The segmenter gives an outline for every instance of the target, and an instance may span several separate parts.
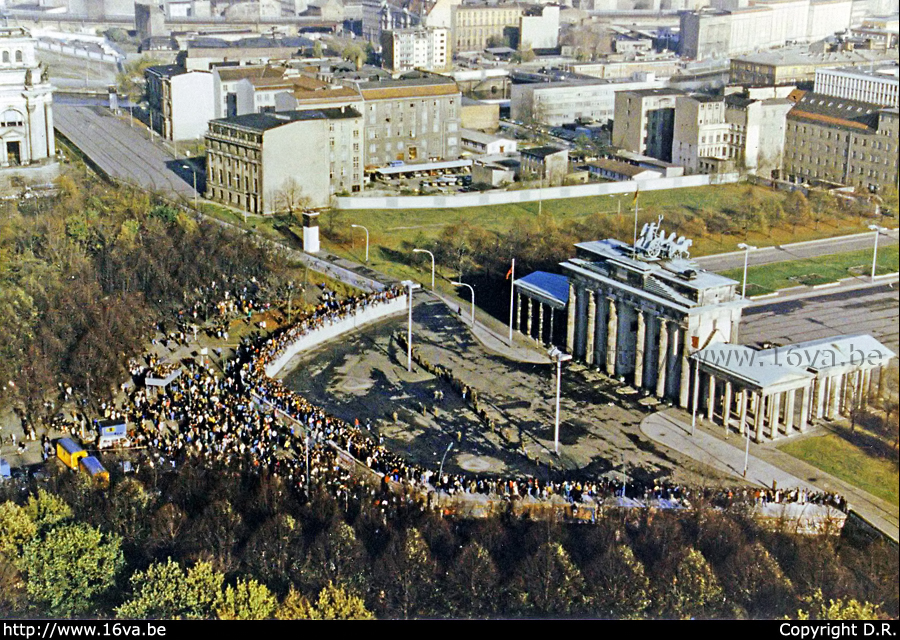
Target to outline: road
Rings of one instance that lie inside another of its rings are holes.
[[[151,191],[159,192],[173,199],[192,199],[195,194],[192,184],[192,172],[183,161],[179,161],[166,149],[142,136],[142,125],[136,124],[132,127],[103,107],[58,105],[54,104],[54,124],[56,129],[77,147],[102,171],[115,180],[136,185]]]
[[[847,236],[761,248],[749,253],[748,266],[755,266],[793,260],[812,258],[828,255],[874,248],[874,232],[867,232]],[[699,257],[694,259],[704,269],[717,272],[743,267],[745,251],[736,251],[727,253]],[[900,237],[900,230],[892,229],[883,233],[879,240],[879,247],[890,244],[897,245]]]
[[[808,292],[807,297],[784,300],[777,299],[745,309],[740,328],[740,342],[749,345],[767,342],[786,344],[828,337],[836,335],[870,334],[896,353],[900,352],[899,328],[897,321],[900,304],[900,289],[894,281],[861,289],[835,290],[824,289],[819,292]]]

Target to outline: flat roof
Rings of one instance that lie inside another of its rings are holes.
[[[400,165],[396,167],[384,167],[376,169],[375,172],[382,175],[395,175],[409,172],[459,168],[469,167],[473,164],[471,160],[452,160],[447,161]]]
[[[489,134],[474,130],[462,128],[460,131],[460,136],[462,139],[471,140],[483,144],[487,144],[498,141],[515,142],[510,138],[502,137]]]
[[[556,308],[563,308],[568,304],[569,288],[569,280],[567,276],[541,271],[537,271],[515,281],[514,286],[543,299]]]
[[[213,120],[209,122],[213,123],[244,128],[264,132],[293,122],[324,119],[342,119],[360,117],[360,113],[351,107],[344,108],[325,108],[321,109],[288,111],[273,113],[269,112],[248,114]]]
[[[541,146],[523,150],[520,150],[521,155],[526,156],[543,159],[549,156],[562,152],[567,152],[567,149],[551,146]]]
[[[659,171],[646,167],[639,166],[616,160],[606,158],[603,158],[587,163],[588,165],[612,172],[631,177],[636,176],[648,171],[659,175],[663,175]]]

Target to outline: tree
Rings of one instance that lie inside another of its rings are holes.
[[[754,617],[770,617],[782,615],[794,600],[793,586],[790,580],[785,576],[777,562],[758,541],[750,545],[742,546],[723,563],[722,576],[722,584],[730,599]]]
[[[329,584],[320,591],[316,602],[312,603],[298,592],[292,588],[279,608],[276,613],[276,617],[283,620],[297,620],[301,619],[316,620],[374,620],[374,615],[366,608],[363,600],[343,587]]]
[[[630,547],[623,544],[613,544],[602,553],[593,557],[583,569],[585,577],[595,607],[601,614],[621,618],[640,618],[650,604],[649,591],[649,580],[645,574],[644,567],[635,557]]]
[[[692,548],[684,557],[677,567],[661,598],[664,613],[681,618],[691,616],[709,616],[718,612],[723,601],[723,592],[718,580],[709,564],[700,552]]]
[[[36,524],[29,516],[25,509],[10,501],[0,504],[0,553],[10,558],[15,558],[23,546],[36,535],[38,529]]]
[[[520,601],[530,611],[543,615],[563,615],[580,611],[586,601],[585,587],[583,577],[565,550],[560,543],[547,541],[537,551],[523,562],[515,582]]]
[[[234,587],[228,586],[216,610],[217,615],[220,619],[229,620],[256,620],[272,618],[278,605],[274,596],[265,585],[259,583],[255,580],[244,581],[239,579]]]
[[[444,600],[448,603],[449,612],[453,615],[472,617],[491,614],[497,611],[498,605],[499,574],[496,566],[487,550],[478,543],[473,541],[464,548],[455,561],[447,575]]]
[[[125,618],[173,618],[204,619],[212,616],[221,600],[224,575],[215,571],[209,562],[199,562],[187,571],[169,557],[165,563],[154,563],[145,571],[140,571],[131,576],[133,596],[116,610],[117,616]]]
[[[296,218],[296,214],[300,213],[311,206],[311,198],[305,194],[302,187],[296,178],[290,177],[283,182],[281,187],[274,192],[272,199],[272,203],[276,211],[280,213],[285,213]]]
[[[119,536],[102,534],[99,529],[86,524],[63,524],[50,529],[42,537],[33,539],[25,545],[17,566],[25,578],[27,594],[33,603],[42,605],[50,616],[66,617],[92,612],[99,598],[114,584],[116,576],[124,563]]]
[[[792,191],[786,198],[784,202],[783,209],[788,221],[792,226],[792,231],[795,232],[797,227],[806,224],[812,216],[812,210],[809,202],[802,192],[798,191]]]
[[[363,49],[356,44],[350,44],[342,50],[342,59],[353,63],[358,71],[360,70],[364,64],[366,59],[366,55]]]
[[[145,83],[144,74],[147,68],[156,65],[162,64],[162,61],[152,58],[143,57],[132,61],[125,64],[122,71],[117,74],[116,78],[117,92],[127,97],[129,101],[136,104],[144,100]]]
[[[407,619],[428,613],[435,593],[434,577],[435,567],[427,545],[419,531],[414,528],[407,530],[405,538],[396,537],[379,559],[376,571],[379,585],[384,595],[384,603],[389,616]]]
[[[318,591],[330,583],[343,584],[362,590],[367,583],[368,573],[365,550],[352,528],[341,519],[337,517],[328,528],[317,536],[306,555],[306,559],[301,568],[302,583],[312,592]]]
[[[321,41],[316,40],[313,46],[313,57],[317,58],[321,58],[323,56],[324,50],[323,46]]]
[[[830,599],[826,605],[822,591],[818,588],[814,593],[803,598],[804,603],[810,608],[806,611],[800,609],[797,613],[797,620],[877,620],[886,618],[885,614],[881,611],[880,606],[867,602],[860,602],[854,599]]]
[[[50,527],[72,517],[72,509],[60,498],[40,488],[36,494],[31,496],[24,507],[25,512],[39,530]]]

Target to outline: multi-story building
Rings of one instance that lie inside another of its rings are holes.
[[[785,177],[791,181],[809,183],[818,181],[879,191],[886,187],[897,187],[898,176],[898,109],[806,92],[787,115],[784,167]]]
[[[730,63],[730,81],[735,84],[751,86],[794,85],[813,81],[816,69],[830,67],[859,67],[886,63],[898,60],[896,51],[859,50],[822,53],[814,53],[804,46],[734,57]]]
[[[287,209],[327,206],[335,193],[361,191],[363,182],[362,145],[362,115],[352,107],[323,109],[275,113],[255,113],[210,121],[207,136],[207,198],[255,214],[268,214]],[[303,149],[318,151],[315,158],[302,154]]]
[[[452,58],[449,47],[449,30],[441,28],[430,28],[423,27],[414,29],[384,30],[381,35],[382,55],[382,66],[394,73],[398,73],[417,69],[432,71],[443,71],[449,69]]]
[[[213,80],[213,90],[215,98],[214,117],[219,118],[243,115],[238,111],[237,98],[237,91],[238,85],[242,80],[255,78],[262,79],[284,79],[286,69],[280,66],[264,65],[226,66],[214,65],[211,69]]]
[[[457,158],[460,152],[459,130],[461,103],[461,92],[453,79],[435,75],[390,81],[362,82],[357,85],[364,102],[365,146],[365,165],[380,166],[392,161],[425,161],[431,158]]]
[[[452,48],[454,52],[480,51],[490,46],[489,42],[503,41],[512,46],[516,45],[517,31],[520,26],[520,19],[523,14],[523,8],[516,4],[462,4],[451,7],[452,41]]]
[[[18,27],[0,28],[0,166],[5,167],[25,165],[55,160],[55,143],[52,108],[52,90],[47,71],[37,60],[35,54],[35,41],[27,30]]]
[[[562,185],[568,172],[568,150],[552,146],[542,146],[521,151],[520,175],[526,179],[537,179],[545,185]]]
[[[621,91],[615,94],[615,113],[612,140],[613,146],[668,162],[672,162],[672,145],[674,130],[676,100],[686,94],[679,89],[644,89],[632,91]]]
[[[783,45],[789,42],[810,42],[824,38],[847,29],[851,23],[852,0],[755,0],[751,6],[740,6],[741,2],[719,3],[722,7],[682,13],[680,17],[681,55],[696,60],[737,55]]]
[[[607,80],[560,82],[546,82],[512,85],[510,106],[512,119],[522,121],[534,121],[553,126],[560,126],[580,120],[587,120],[603,123],[613,119],[615,114],[615,96],[617,92],[654,88],[662,88],[665,84],[664,80],[655,78],[654,74],[646,74],[632,81],[616,82]]]
[[[717,158],[721,160],[737,158],[738,146],[734,143],[731,133],[731,128],[726,121],[726,106],[724,96],[712,96],[696,94],[678,97],[676,102],[672,148],[672,163],[684,166],[687,173],[696,173],[700,171],[701,159]]]
[[[737,167],[764,177],[778,177],[782,167],[785,144],[786,116],[795,103],[783,96],[781,91],[765,94],[760,89],[747,89],[739,93],[729,93],[725,95],[726,121],[729,125],[730,142],[736,153]]]
[[[516,46],[525,49],[555,49],[559,43],[560,15],[560,7],[555,5],[545,5],[543,6],[528,6],[519,20],[518,40]]]
[[[180,65],[149,66],[145,71],[146,92],[151,123],[151,127],[164,137],[171,140],[184,140],[201,138],[206,131],[207,123],[215,116],[216,100],[214,93],[213,76],[209,71],[188,71]]]
[[[281,36],[275,37],[258,36],[232,40],[210,37],[194,38],[186,42],[178,61],[188,70],[197,70],[207,71],[217,64],[226,63],[245,65],[264,65],[272,61],[289,60],[302,48],[312,46],[312,41],[298,36]]]
[[[896,63],[876,69],[854,68],[838,68],[816,69],[815,76],[814,92],[821,95],[826,95],[890,107],[898,107],[898,86],[900,82],[898,75],[899,68]]]

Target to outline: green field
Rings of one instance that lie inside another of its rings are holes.
[[[747,275],[747,291],[749,295],[760,295],[795,286],[823,284],[854,276],[867,276],[871,274],[872,254],[871,249],[824,256],[817,258],[781,262],[748,268]],[[896,273],[900,267],[900,253],[896,244],[878,248],[876,274]],[[741,282],[743,277],[742,267],[722,272],[723,275]]]
[[[898,466],[896,462],[873,456],[834,433],[822,436],[812,437],[782,445],[779,449],[863,490],[896,505],[900,503],[898,499]]]

